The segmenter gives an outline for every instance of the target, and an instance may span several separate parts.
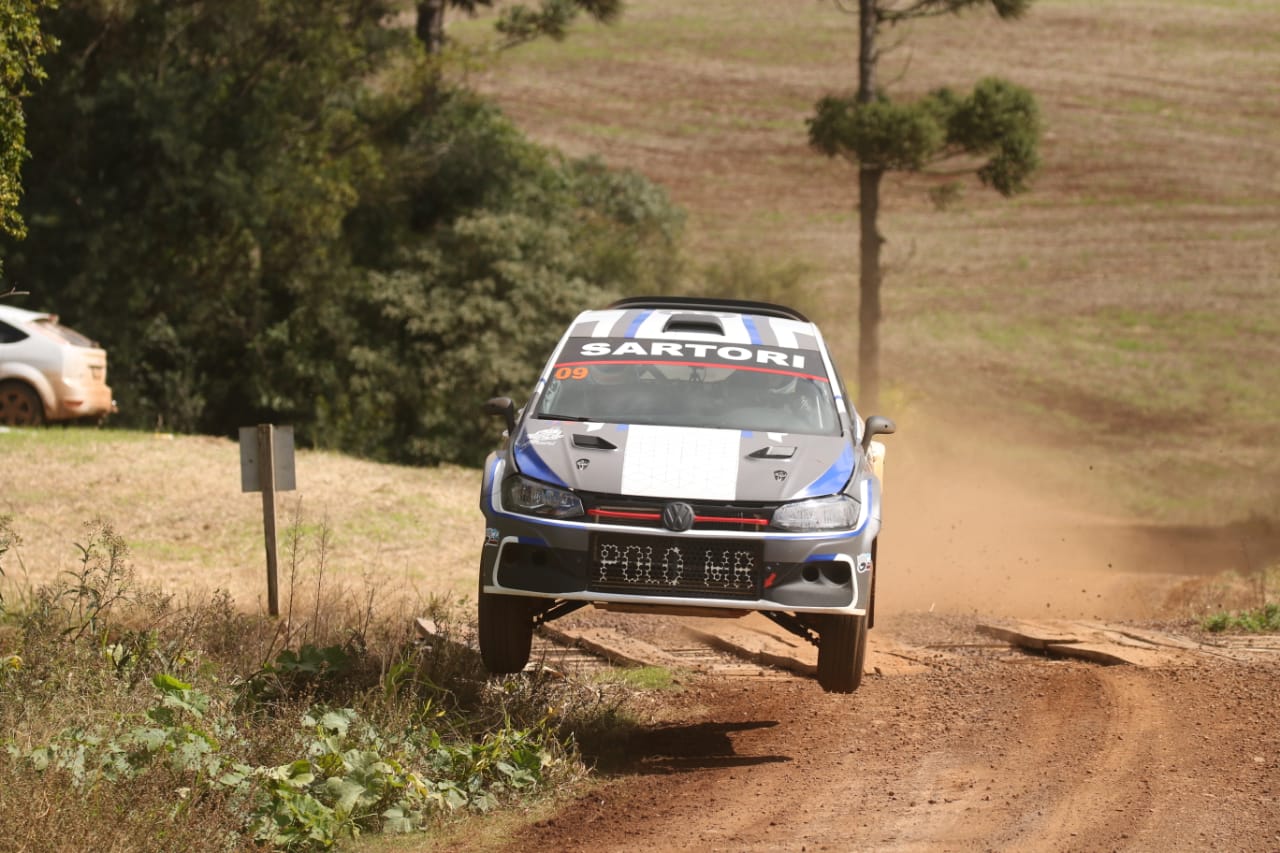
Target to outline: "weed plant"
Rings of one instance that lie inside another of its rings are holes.
[[[626,721],[626,689],[588,686],[546,670],[501,680],[488,678],[472,648],[474,630],[449,602],[431,601],[424,605],[441,630],[430,643],[414,639],[407,613],[376,608],[373,595],[347,596],[324,578],[325,528],[308,540],[296,519],[286,540],[286,612],[278,619],[244,613],[225,592],[187,604],[135,586],[127,545],[107,522],[87,524],[77,569],[64,582],[32,590],[2,618],[0,660],[0,847],[21,850],[156,850],[321,849],[367,833],[429,831],[448,815],[493,810],[579,779],[586,773],[575,738],[601,739]],[[0,559],[19,542],[9,520],[0,518]]]
[[[1256,608],[1231,613],[1221,612],[1210,615],[1202,623],[1205,630],[1212,632],[1227,632],[1232,631],[1248,633],[1257,633],[1280,632],[1280,603],[1271,602]]]

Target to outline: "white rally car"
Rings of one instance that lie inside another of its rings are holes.
[[[881,515],[880,465],[884,448],[872,437],[895,430],[891,421],[875,415],[862,422],[852,407],[818,328],[795,310],[765,303],[663,297],[626,300],[577,316],[552,353],[529,400],[519,411],[508,397],[488,401],[486,411],[506,418],[507,440],[485,465],[481,501],[486,527],[479,577],[479,633],[483,661],[492,672],[516,672],[528,664],[534,626],[590,604],[696,615],[741,615],[755,610],[819,646],[818,681],[828,691],[852,692],[861,681],[868,628],[873,624],[877,541]]]

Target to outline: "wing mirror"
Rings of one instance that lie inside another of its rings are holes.
[[[862,450],[866,452],[873,437],[880,434],[893,434],[896,430],[896,426],[892,420],[884,416],[874,415],[867,418],[861,444]]]
[[[504,417],[508,434],[514,434],[516,418],[516,409],[512,400],[507,397],[496,397],[488,400],[484,403],[482,409],[485,414]]]

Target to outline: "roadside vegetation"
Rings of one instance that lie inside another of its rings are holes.
[[[1233,608],[1216,608],[1201,619],[1201,627],[1210,632],[1265,633],[1280,632],[1280,565],[1274,565],[1266,569],[1250,573],[1247,577],[1228,577],[1227,581],[1236,580],[1235,600],[1241,605]],[[1214,590],[1221,596],[1222,590]]]
[[[289,577],[280,620],[246,614],[226,592],[183,604],[137,582],[127,544],[106,521],[88,523],[78,541],[79,566],[64,577],[14,596],[12,584],[0,621],[0,835],[12,849],[71,850],[155,850],[320,849],[365,835],[431,832],[461,814],[492,813],[583,779],[582,737],[608,753],[610,739],[626,736],[628,689],[618,684],[583,685],[550,670],[502,680],[487,678],[469,644],[469,622],[441,601],[428,603],[442,634],[431,643],[414,639],[407,614],[374,611],[325,587],[322,565],[305,566]],[[9,565],[20,540],[8,516],[0,518],[0,568]],[[310,545],[295,527],[289,545],[323,558],[323,530]]]
[[[677,274],[681,216],[661,189],[640,174],[532,143],[492,102],[467,88],[467,70],[494,62],[501,48],[569,22],[526,18],[515,36],[509,20],[481,46],[429,54],[414,32],[414,4],[403,0],[321,0],[305,8],[241,0],[63,1],[38,7],[47,45],[43,79],[23,101],[28,159],[22,174],[26,239],[0,238],[5,281],[22,284],[8,304],[53,312],[106,347],[120,426],[222,435],[254,422],[291,423],[300,443],[400,463],[480,462],[492,444],[479,409],[486,397],[526,390],[569,317],[621,295],[668,288]],[[611,3],[583,3],[608,19]]]
[[[1228,613],[1218,613],[1206,618],[1202,624],[1205,629],[1214,633],[1233,631],[1249,633],[1280,632],[1280,603],[1271,602],[1253,609]]]

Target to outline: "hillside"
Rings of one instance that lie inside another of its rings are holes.
[[[1270,2],[1038,0],[1024,20],[1006,25],[979,14],[919,23],[895,33],[880,76],[900,96],[999,74],[1033,90],[1046,122],[1042,167],[1030,193],[1008,202],[971,184],[956,207],[934,211],[924,192],[936,179],[891,177],[885,185],[881,229],[887,241],[883,341],[888,413],[898,418],[904,443],[939,416],[1008,447],[1012,462],[1027,471],[1086,471],[1103,506],[1168,521],[1219,522],[1280,515],[1280,459],[1273,431],[1280,416],[1280,293],[1275,284],[1280,251],[1279,46],[1280,8]],[[638,170],[659,182],[688,213],[690,289],[699,269],[735,258],[756,274],[804,268],[801,292],[761,294],[796,302],[821,322],[840,350],[846,375],[854,375],[857,249],[854,171],[807,148],[804,123],[819,96],[853,87],[856,19],[828,4],[757,0],[633,0],[616,26],[581,25],[565,43],[534,44],[507,53],[473,78],[536,138],[571,153]],[[458,18],[451,29],[463,41],[478,39],[488,22]]]

